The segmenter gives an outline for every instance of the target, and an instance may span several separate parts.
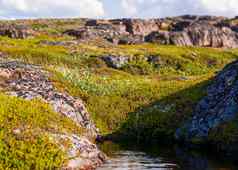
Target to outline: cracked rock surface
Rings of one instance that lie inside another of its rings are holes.
[[[237,99],[238,93],[238,61],[235,61],[224,68],[216,77],[213,84],[208,87],[207,91],[207,95],[199,102],[194,111],[192,119],[185,124],[182,128],[178,129],[176,133],[176,137],[183,140],[190,141],[197,138],[202,139],[207,139],[210,131],[215,128],[224,123],[234,120],[237,115],[238,111],[238,97]]]

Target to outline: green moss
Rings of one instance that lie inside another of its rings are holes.
[[[155,74],[157,71],[158,73],[158,67],[155,65],[151,64],[146,61],[133,61],[135,62],[131,62],[126,65],[122,68],[122,70],[128,72],[132,74],[146,75]]]

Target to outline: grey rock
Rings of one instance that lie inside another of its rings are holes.
[[[10,38],[20,39],[24,39],[31,35],[32,31],[33,30],[31,30],[25,26],[21,25],[3,24],[5,25],[0,25],[0,36],[8,36]]]
[[[85,25],[86,26],[96,26],[97,24],[97,20],[93,19],[92,20],[88,20]]]
[[[126,29],[130,34],[137,35],[141,35],[145,36],[151,33],[152,32],[157,31],[159,30],[159,26],[160,24],[159,20],[153,19],[146,20],[138,19],[122,19],[122,22],[125,26],[126,24]]]
[[[9,90],[9,94],[29,100],[36,99],[34,98],[39,98],[52,105],[55,111],[60,113],[65,116],[70,118],[73,121],[79,126],[85,128],[88,132],[89,137],[95,138],[98,132],[95,126],[89,118],[89,114],[81,99],[73,97],[65,93],[61,93],[56,90],[53,86],[53,84],[49,81],[48,77],[50,76],[48,72],[42,70],[40,67],[36,66],[15,61],[10,62],[6,62],[0,63],[0,73],[4,76],[10,80],[6,81]]]
[[[207,95],[199,102],[194,111],[192,119],[186,123],[183,127],[179,128],[176,133],[176,138],[183,140],[190,141],[194,138],[207,139],[209,132],[213,129],[222,124],[233,120],[237,116],[238,110],[238,102],[237,98],[238,94],[238,62],[236,61],[224,68],[224,70],[219,73],[216,77],[213,84],[208,87],[207,91]]]
[[[151,32],[150,34],[145,37],[145,41],[148,42],[156,43],[158,44],[162,44],[167,45],[165,44],[170,44],[170,36],[168,31],[154,31],[156,32]]]
[[[231,19],[220,17],[206,16],[202,16],[184,15],[186,16],[174,17],[172,18],[154,19],[145,20],[141,19],[125,19],[103,20],[87,20],[85,27],[77,28],[65,31],[65,35],[66,34],[73,36],[80,40],[89,40],[97,38],[101,38],[106,40],[114,44],[138,44],[146,42],[149,42],[161,44],[171,44],[181,46],[199,46],[204,47],[227,48],[238,48],[238,28],[237,24],[233,23]]]
[[[192,41],[187,33],[183,31],[179,32],[171,32],[170,35],[170,43],[175,45],[182,46],[193,46],[193,45]]]
[[[126,35],[127,36],[120,36],[118,42],[118,44],[124,45],[139,44],[143,43],[144,41],[144,37],[139,35],[130,36]]]
[[[79,137],[78,135],[74,134],[49,134],[53,139],[67,154],[68,159],[63,168],[61,169],[95,169],[99,166],[105,161],[106,157],[98,148],[97,146],[84,137]],[[70,145],[67,147],[62,143],[66,142]]]
[[[116,69],[120,69],[121,68],[125,65],[129,63],[129,57],[123,56],[113,56],[107,55],[109,56],[103,56],[102,58],[106,63],[108,66]]]
[[[193,22],[191,20],[187,21],[189,20],[184,20],[177,22],[173,24],[172,29],[172,31],[182,31],[186,28],[190,26]]]
[[[229,28],[224,27],[220,28],[208,24],[200,25],[196,24],[188,28],[186,31],[190,38],[194,46],[211,47],[219,47],[236,48],[238,43],[237,34],[234,32]]]
[[[95,144],[94,144],[88,139],[96,139],[98,134],[98,130],[90,119],[89,114],[81,99],[72,97],[66,93],[62,93],[57,90],[49,80],[50,74],[42,69],[41,67],[23,63],[16,61],[5,61],[0,63],[0,76],[4,76],[7,80],[5,81],[8,86],[8,95],[22,98],[26,100],[32,100],[38,98],[45,102],[50,104],[55,111],[69,118],[74,122],[80,127],[84,129],[84,133],[79,135],[62,132],[62,134],[51,134],[54,132],[47,132],[49,138],[61,148],[66,154],[65,163],[63,169],[95,169],[99,166],[105,161],[106,157],[98,148]],[[13,134],[17,136],[21,134],[25,129],[13,128]],[[70,146],[65,146],[66,141]]]

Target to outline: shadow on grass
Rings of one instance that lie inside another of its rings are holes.
[[[198,102],[202,97],[206,95],[206,91],[207,87],[211,82],[213,80],[208,80],[198,84],[194,86],[180,91],[150,104],[139,108],[134,112],[128,113],[127,119],[123,122],[118,130],[113,133],[103,137],[103,139],[108,140],[112,140],[116,142],[125,141],[137,141],[137,143],[150,143],[156,141],[161,142],[170,143],[174,142],[174,134],[177,128],[181,126],[184,122],[190,118],[195,107]]]

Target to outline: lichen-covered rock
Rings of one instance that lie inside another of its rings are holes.
[[[207,140],[210,131],[215,128],[224,123],[232,121],[237,116],[238,110],[238,62],[236,61],[225,67],[216,77],[213,84],[209,86],[207,92],[207,96],[202,99],[198,104],[194,111],[192,119],[187,122],[183,127],[177,130],[176,134],[176,138],[181,140],[190,141],[200,141]]]
[[[48,136],[52,139],[54,143],[58,144],[61,149],[66,153],[65,162],[63,169],[67,169],[92,170],[101,165],[105,159],[105,155],[98,149],[96,145],[89,140],[95,140],[98,134],[98,131],[95,126],[90,119],[90,116],[81,99],[72,97],[66,93],[59,92],[52,84],[49,79],[50,74],[44,70],[40,67],[16,61],[11,61],[5,60],[0,62],[0,76],[5,82],[6,90],[8,94],[13,96],[20,97],[26,100],[30,100],[38,98],[47,103],[51,105],[55,112],[57,112],[69,118],[77,125],[82,129],[82,134],[71,134],[64,132],[61,134],[53,134],[53,132],[48,132]],[[15,134],[21,133],[21,129],[14,129],[13,132]]]
[[[65,93],[58,92],[48,78],[50,74],[40,69],[39,67],[18,62],[14,61],[11,62],[0,63],[0,72],[4,73],[8,79],[7,81],[9,92],[10,90],[9,94],[29,100],[31,100],[35,98],[39,98],[43,100],[52,105],[55,111],[60,113],[68,117],[80,126],[81,126],[87,129],[92,137],[97,137],[97,131],[94,125],[89,118],[89,114],[86,109],[82,101],[71,96]]]

